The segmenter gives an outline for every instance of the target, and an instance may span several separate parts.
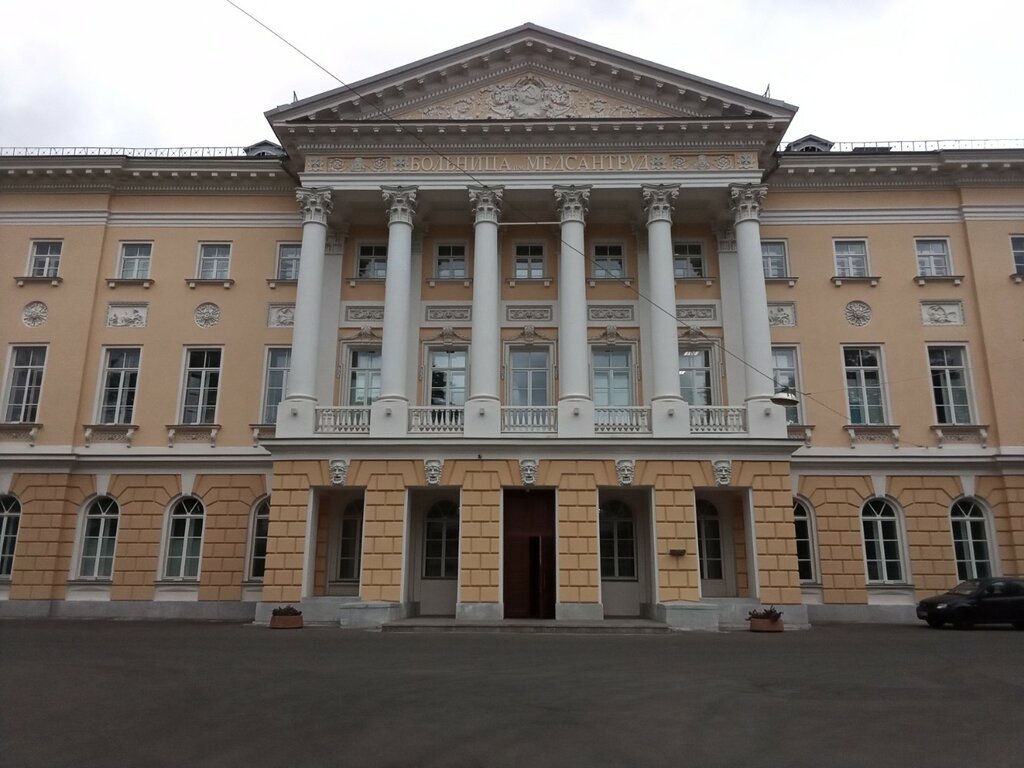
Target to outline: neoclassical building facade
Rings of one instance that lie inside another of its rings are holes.
[[[1014,386],[1024,370],[1024,148],[920,145],[844,146],[813,136],[781,145],[796,108],[529,24],[268,113],[276,139],[239,150],[7,150],[0,157],[0,327],[4,356],[0,450],[0,615],[265,618],[280,603],[299,604],[308,620],[369,627],[412,616],[442,616],[465,622],[526,618],[568,621],[642,616],[679,628],[739,627],[751,605],[782,605],[789,623],[911,618],[915,600],[971,576],[1024,572],[1024,408]]]

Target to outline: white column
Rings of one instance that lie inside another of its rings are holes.
[[[744,403],[746,392],[742,322],[742,306],[740,297],[738,260],[734,227],[731,222],[719,229],[717,236],[722,315],[722,343],[724,350],[723,360],[727,384],[726,403],[735,406]]]
[[[371,419],[371,434],[378,436],[405,436],[407,432],[409,398],[406,387],[410,350],[408,331],[410,313],[412,232],[417,189],[413,187],[383,187],[382,191],[389,215],[389,228],[382,349],[381,396],[372,406]]]
[[[321,307],[321,287],[323,279],[328,217],[332,210],[331,190],[323,188],[312,189],[298,188],[296,197],[303,214],[303,229],[291,351],[291,361],[286,398],[278,410],[277,436],[282,437],[310,435],[314,429],[316,398],[316,380]]]
[[[767,186],[747,184],[730,186],[730,205],[735,214],[735,226],[744,351],[745,359],[745,389],[748,402],[748,428],[751,436],[760,437],[786,436],[786,428],[783,409],[770,403],[768,398],[774,391],[770,329],[761,248],[759,216]]]
[[[652,431],[655,436],[681,436],[689,433],[689,419],[688,408],[679,391],[679,365],[675,283],[672,240],[672,220],[673,202],[678,195],[678,185],[644,185],[642,189],[644,207],[647,214],[648,250],[651,345],[654,352],[652,363],[652,389],[650,395],[652,410]]]
[[[470,350],[470,391],[466,406],[464,428],[466,437],[496,437],[500,435],[500,357],[501,353],[500,332],[500,264],[498,244],[498,224],[503,187],[473,187],[469,191],[475,216],[475,235],[473,265],[472,334]]]
[[[558,284],[559,315],[558,360],[559,391],[558,416],[558,435],[564,437],[579,437],[593,435],[593,403],[590,393],[587,328],[586,267],[584,224],[591,187],[555,186],[554,192],[560,215],[561,233]]]

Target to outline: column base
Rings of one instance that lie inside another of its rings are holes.
[[[276,426],[276,438],[300,438],[312,436],[315,432],[317,402],[314,398],[304,397],[297,397],[284,399],[279,405]]]
[[[558,438],[578,438],[593,437],[595,433],[594,428],[594,405],[592,399],[579,397],[581,398],[568,398],[560,400],[558,404]]]
[[[409,405],[407,400],[398,398],[379,399],[371,405],[371,412],[370,431],[371,437],[406,437],[408,433],[408,413]]]
[[[455,617],[457,621],[499,621],[503,619],[503,605],[500,603],[463,603],[461,602],[456,604],[456,613]]]
[[[464,420],[464,437],[469,438],[496,438],[501,436],[501,409],[500,402],[497,398],[487,397],[476,397],[468,400],[465,405]]]
[[[652,400],[651,409],[652,433],[654,437],[686,437],[690,435],[689,407],[685,400],[675,397],[666,397]]]
[[[788,432],[785,416],[785,408],[771,403],[765,395],[763,399],[747,400],[747,426],[748,436],[754,438],[787,438]]]

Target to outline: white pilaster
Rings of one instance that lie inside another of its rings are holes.
[[[679,394],[679,365],[675,284],[672,239],[672,220],[673,202],[678,195],[678,185],[646,185],[642,188],[644,208],[647,214],[650,313],[651,335],[653,351],[651,404],[652,410],[652,430],[655,437],[675,437],[689,434],[689,421],[688,406]]]
[[[475,236],[473,266],[472,335],[470,350],[470,395],[466,404],[464,427],[466,437],[496,437],[500,435],[500,310],[500,266],[498,243],[498,224],[503,189],[499,187],[473,187],[469,192],[475,216]]]
[[[373,404],[371,412],[371,433],[375,436],[403,436],[407,434],[409,400],[406,385],[410,349],[407,330],[410,314],[412,232],[416,201],[417,187],[383,187],[382,191],[389,215],[389,231],[383,326],[381,386],[381,397]]]
[[[730,205],[735,214],[735,227],[745,363],[746,396],[748,403],[748,429],[751,437],[785,437],[786,429],[783,408],[770,403],[768,399],[774,392],[770,329],[761,248],[759,216],[767,186],[747,184],[730,186]]]
[[[278,409],[277,436],[282,437],[304,436],[313,433],[316,403],[316,383],[320,332],[321,304],[327,230],[327,219],[333,207],[330,190],[323,188],[299,188],[295,194],[303,214],[303,230],[291,352],[291,364],[286,397]]]
[[[723,346],[724,350],[723,360],[727,383],[726,403],[735,406],[745,402],[746,390],[742,320],[742,308],[740,294],[738,257],[736,251],[736,239],[733,225],[730,223],[720,229],[717,235],[719,269],[721,292]]]
[[[560,215],[561,235],[558,288],[559,310],[559,339],[558,348],[559,372],[558,433],[560,437],[584,437],[593,435],[594,413],[592,399],[590,395],[587,329],[586,266],[584,224],[591,187],[555,186],[554,192]]]

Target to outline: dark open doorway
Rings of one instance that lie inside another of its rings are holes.
[[[504,614],[506,618],[555,618],[556,574],[555,495],[554,490],[538,490],[529,491],[506,490],[504,500]]]

